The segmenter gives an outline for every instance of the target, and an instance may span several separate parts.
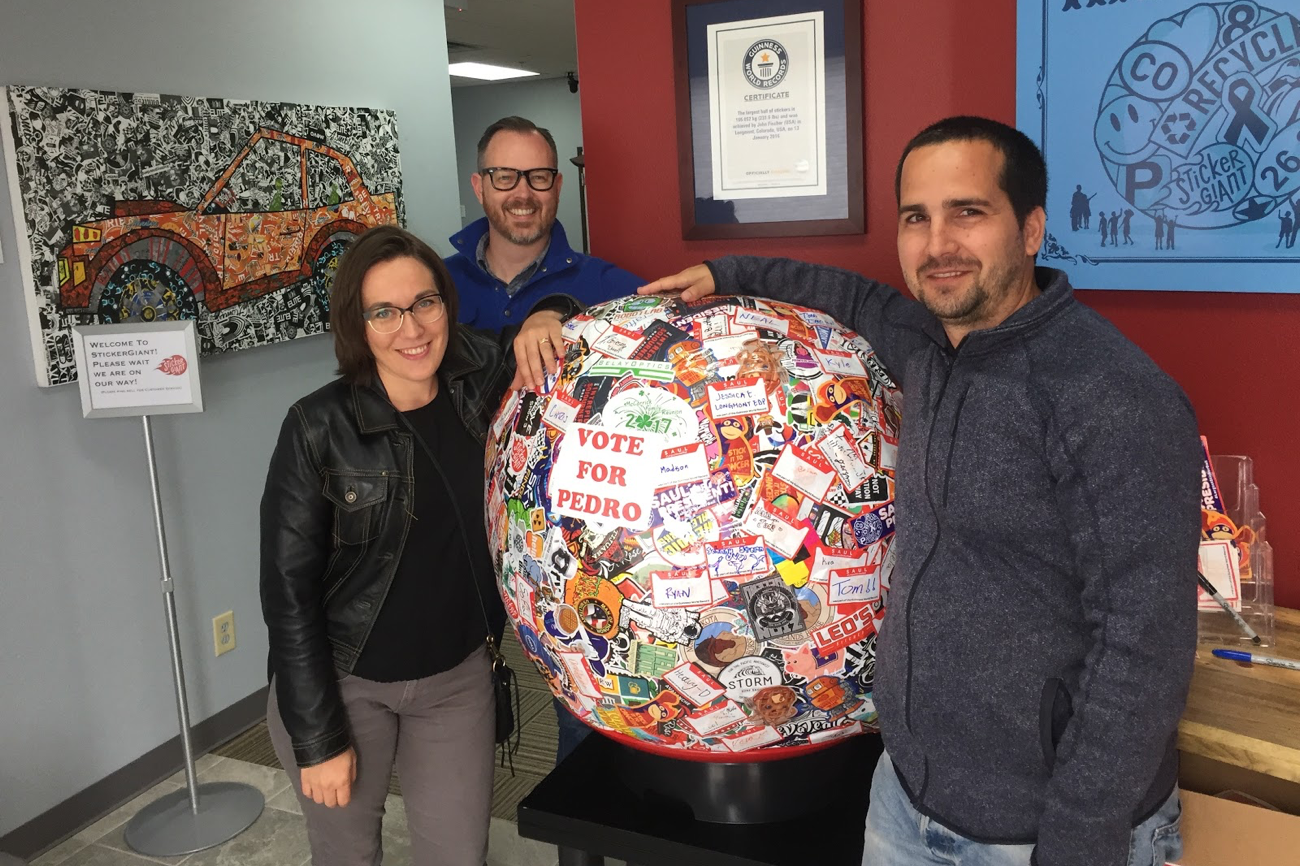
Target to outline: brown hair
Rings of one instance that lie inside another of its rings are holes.
[[[353,382],[369,381],[375,374],[375,361],[367,340],[366,323],[363,317],[362,283],[369,270],[377,264],[404,257],[414,258],[430,269],[434,282],[443,299],[448,326],[448,352],[454,351],[458,341],[458,298],[454,283],[441,258],[431,247],[411,233],[395,225],[386,225],[370,229],[352,242],[346,250],[335,276],[330,296],[330,327],[333,334],[339,374]]]
[[[998,184],[1008,197],[1021,229],[1028,215],[1036,208],[1046,209],[1048,184],[1047,170],[1043,155],[1035,143],[1020,130],[997,121],[977,116],[954,116],[935,122],[914,136],[906,145],[896,167],[895,182],[896,201],[901,202],[901,180],[903,165],[908,155],[917,148],[955,141],[985,141],[1001,153],[1004,159]]]
[[[556,143],[549,129],[539,127],[530,120],[517,116],[507,116],[490,125],[481,136],[477,146],[477,168],[480,172],[485,168],[484,159],[486,151],[493,137],[499,132],[506,131],[521,133],[537,133],[544,139],[552,153],[554,165],[558,169],[558,153]]]

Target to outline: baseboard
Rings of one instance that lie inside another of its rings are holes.
[[[0,838],[0,850],[28,860],[59,843],[178,771],[185,765],[180,734]],[[237,736],[265,717],[269,690],[264,687],[192,727],[191,742],[196,755],[201,755]]]

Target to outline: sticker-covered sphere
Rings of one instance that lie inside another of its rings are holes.
[[[521,645],[560,700],[589,726],[638,748],[705,760],[736,761],[778,749],[785,755],[874,727],[873,681],[876,632],[883,616],[892,565],[894,470],[902,395],[864,339],[818,311],[757,298],[715,297],[692,303],[664,296],[627,298],[591,308],[565,324],[565,362],[543,393],[517,392],[506,398],[488,436],[486,516],[501,594]]]

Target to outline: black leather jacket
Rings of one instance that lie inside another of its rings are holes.
[[[338,672],[349,673],[360,655],[396,572],[411,520],[406,502],[412,485],[416,444],[378,383],[358,384],[337,380],[294,403],[285,420],[271,461],[261,506],[260,588],[263,611],[269,632],[270,663],[280,710],[299,767],[311,766],[343,752],[350,744],[346,715],[337,686]],[[513,356],[496,337],[460,327],[458,348],[445,356],[438,373],[468,431],[481,443],[513,374]],[[478,574],[477,578],[494,633],[500,638],[505,617],[492,574]],[[466,513],[461,520],[482,520],[481,513]]]

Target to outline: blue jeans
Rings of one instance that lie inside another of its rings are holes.
[[[863,866],[1024,866],[1028,866],[1034,849],[1033,844],[1007,845],[979,843],[963,837],[915,810],[901,785],[887,753],[882,753],[873,776],[869,811],[866,822]],[[1182,847],[1179,823],[1181,809],[1176,788],[1164,804],[1149,818],[1133,830],[1128,866],[1160,866],[1181,856]]]
[[[553,698],[553,702],[558,724],[558,741],[556,761],[557,766],[591,733],[591,729],[571,713],[560,700]]]

